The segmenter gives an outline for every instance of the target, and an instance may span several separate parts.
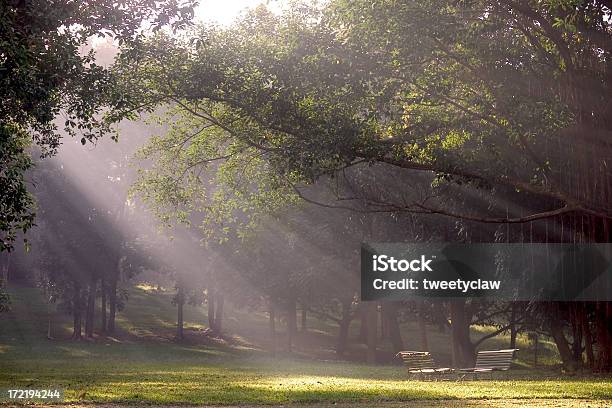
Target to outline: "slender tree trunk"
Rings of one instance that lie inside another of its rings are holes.
[[[271,350],[274,357],[276,354],[276,339],[275,316],[275,308],[274,303],[270,298],[269,303],[269,326],[271,346]]]
[[[111,281],[109,282],[108,289],[109,311],[107,326],[107,332],[112,335],[115,331],[115,323],[117,308],[117,297],[118,275],[118,271],[114,271],[116,272],[111,276]]]
[[[465,299],[456,299],[450,301],[451,323],[453,350],[453,363],[457,368],[466,367],[473,367],[475,360],[475,350],[470,338],[470,322],[471,318],[466,315],[465,304]]]
[[[288,329],[294,336],[297,332],[297,305],[296,301],[292,299],[288,302],[288,306],[287,313],[288,313],[287,320]]]
[[[47,339],[51,340],[52,338],[53,340],[52,333],[52,320],[50,312],[48,315],[48,322]]]
[[[297,331],[297,307],[295,299],[288,300],[287,311],[287,330],[288,336],[287,340],[288,344],[287,345],[289,353],[292,351],[292,345],[294,337]]]
[[[441,333],[445,333],[447,325],[447,315],[445,312],[443,301],[437,300],[433,302],[434,308],[433,307],[434,316],[434,321],[437,322],[438,330]]]
[[[94,326],[95,310],[96,288],[96,281],[92,278],[88,286],[87,301],[86,312],[85,329],[85,333],[86,337],[91,338],[93,337]]]
[[[367,308],[366,304],[363,302],[359,304],[360,331],[359,332],[359,341],[367,345],[368,337],[368,319]]]
[[[418,304],[418,319],[419,331],[421,343],[421,351],[429,351],[428,340],[427,329],[425,315],[426,314],[425,309],[426,304],[424,300],[420,300]]]
[[[73,313],[73,331],[72,338],[76,340],[78,340],[82,339],[82,314],[81,310],[75,310]]]
[[[590,326],[588,317],[588,311],[587,306],[585,303],[583,306],[584,312],[582,315],[582,322],[581,320],[582,328],[582,332],[584,333],[584,337],[586,360],[587,366],[591,369],[593,369],[595,364],[595,360],[593,348],[593,340]]]
[[[107,290],[105,280],[106,279],[102,278],[101,283],[101,331],[102,333],[106,333],[107,329]]]
[[[377,345],[377,341],[378,309],[376,302],[363,302],[366,306],[366,316],[367,338],[367,348],[366,359],[369,364],[376,364]]]
[[[607,353],[607,358],[608,356],[607,363],[606,372],[612,371],[612,302],[606,302],[606,316],[605,320],[607,323],[607,341],[606,345]]]
[[[352,320],[351,305],[352,302],[351,299],[345,299],[341,301],[342,312],[341,319],[339,323],[339,333],[337,343],[336,351],[339,356],[344,356],[344,355],[348,348],[348,337],[350,324]]]
[[[184,290],[181,284],[177,290],[178,290],[177,297],[177,332],[176,336],[179,341],[184,340],[184,325],[183,310],[185,301]]]
[[[573,343],[572,344],[572,356],[576,367],[581,367],[583,364],[582,353],[583,349],[582,344],[583,335],[582,328],[582,319],[583,311],[581,306],[582,304],[578,302],[572,302],[570,305],[570,311]]]
[[[222,327],[224,307],[224,296],[218,291],[217,290],[216,297],[216,302],[217,304],[215,312],[214,322],[215,330],[216,331],[220,333],[222,331]]]
[[[379,332],[378,332],[380,336],[380,340],[382,341],[388,337],[389,337],[389,332],[386,322],[387,324],[387,320],[385,317],[384,312],[384,308],[381,306],[379,311],[380,315],[378,321],[379,319],[380,328]]]
[[[214,288],[210,285],[207,292],[207,304],[208,308],[207,313],[208,325],[211,331],[216,331],[215,318],[215,292]]]
[[[510,348],[512,349],[516,348],[517,330],[516,323],[518,311],[518,306],[517,302],[512,302],[511,308],[510,325]]]
[[[400,330],[399,324],[397,320],[397,312],[398,306],[396,302],[385,302],[382,307],[383,319],[386,322],[385,327],[387,328],[391,342],[393,347],[394,353],[396,353],[403,350],[403,343]]]
[[[81,292],[80,285],[76,285],[75,288],[73,298],[73,331],[72,338],[79,341],[82,337],[82,305]]]
[[[600,301],[596,303],[596,317],[595,319],[597,335],[597,359],[596,370],[600,372],[607,372],[611,370],[612,346],[610,338],[610,331],[608,325],[608,302]]]

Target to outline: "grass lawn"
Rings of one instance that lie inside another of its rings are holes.
[[[493,380],[465,381],[416,381],[407,379],[401,366],[368,366],[363,364],[291,358],[272,358],[264,352],[248,347],[232,347],[221,344],[178,344],[168,340],[148,338],[100,339],[94,342],[44,339],[46,324],[45,305],[32,300],[35,294],[24,290],[19,295],[32,299],[29,303],[15,302],[15,311],[0,317],[0,388],[19,387],[39,388],[56,387],[65,388],[68,402],[172,404],[284,404],[292,402],[314,402],[328,404],[339,402],[359,401],[375,403],[405,401],[442,400],[442,406],[452,406],[448,400],[479,405],[478,399],[496,400],[502,406],[515,406],[524,399],[539,399],[538,405],[572,406],[545,400],[571,399],[580,404],[590,399],[593,406],[612,405],[612,379],[595,377],[571,378],[549,369],[515,369],[506,377],[498,377]],[[139,325],[155,332],[153,322]],[[130,320],[123,316],[123,324]]]
[[[184,347],[174,344],[117,344],[51,343],[30,348],[18,347],[4,348],[0,365],[0,387],[65,387],[68,401],[119,402],[140,402],[160,404],[218,404],[338,401],[384,401],[426,399],[462,399],[567,398],[600,399],[612,398],[612,381],[601,379],[544,378],[542,373],[533,374],[522,370],[513,372],[509,380],[449,381],[417,381],[407,380],[401,368],[393,366],[375,367],[349,363],[339,363],[251,357],[248,353],[231,353],[218,350],[203,350],[199,347]]]

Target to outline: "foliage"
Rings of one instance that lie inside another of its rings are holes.
[[[262,207],[269,213],[279,210],[286,204],[295,202],[295,198],[273,171],[258,150],[239,140],[233,140],[220,126],[211,126],[207,117],[208,113],[216,121],[231,121],[234,128],[241,126],[238,118],[218,103],[199,103],[197,115],[179,105],[154,117],[152,121],[161,124],[173,123],[167,132],[151,138],[145,147],[139,151],[135,158],[139,162],[147,162],[151,165],[138,170],[138,177],[131,191],[132,195],[142,199],[154,209],[158,217],[167,225],[174,221],[202,226],[205,237],[221,241],[228,240],[229,226],[236,226],[238,235],[242,237],[256,224],[262,215]],[[243,127],[248,128],[248,122]]]
[[[607,97],[611,86],[604,73],[611,47],[600,39],[609,35],[609,10],[600,2],[576,5],[568,3],[450,2],[437,0],[422,2],[334,2],[319,8],[298,4],[281,17],[260,8],[230,28],[203,27],[186,40],[156,37],[142,47],[125,50],[117,70],[125,95],[131,95],[125,111],[114,111],[115,118],[128,116],[134,110],[170,106],[198,117],[203,123],[228,137],[226,147],[247,148],[265,161],[266,174],[282,192],[361,162],[378,163],[407,170],[412,177],[422,173],[436,176],[424,197],[404,200],[393,197],[392,186],[384,190],[385,196],[369,202],[375,211],[400,211],[437,214],[484,222],[524,222],[575,212],[601,217],[610,217],[594,190],[597,178],[610,179],[603,167],[610,148],[603,139],[609,130]],[[201,151],[191,164],[224,159],[220,152]],[[490,194],[479,207],[468,199],[479,193],[482,189]],[[149,187],[158,191],[169,188],[152,183]],[[593,160],[597,164],[596,177],[591,174]],[[581,22],[576,25],[559,23],[563,20]],[[197,206],[202,212],[218,207]],[[260,186],[253,182],[250,194]],[[574,188],[586,182],[588,189]],[[258,192],[270,193],[267,186]]]
[[[29,142],[24,131],[14,124],[10,126],[0,126],[0,173],[0,210],[0,252],[10,249],[18,231],[24,232],[33,225],[34,215],[34,205],[33,200],[26,188],[24,173],[32,166],[32,162],[25,150]]]
[[[8,293],[6,293],[5,289],[1,284],[0,286],[0,313],[9,311],[11,310],[10,305],[11,305],[11,301],[10,297]]]
[[[113,82],[109,71],[96,63],[93,51],[82,53],[81,49],[93,35],[115,37],[121,43],[138,41],[145,27],[156,29],[168,24],[177,29],[183,27],[193,14],[193,2],[174,0],[131,0],[118,5],[115,1],[104,0],[57,3],[53,1],[11,0],[0,3],[0,98],[3,102],[0,106],[0,152],[2,200],[0,224],[0,250],[10,250],[17,230],[28,230],[33,224],[33,202],[27,191],[24,173],[32,165],[27,148],[32,140],[40,147],[43,155],[53,154],[59,146],[61,137],[56,120],[61,115],[64,121],[63,130],[73,136],[80,136],[82,143],[110,132],[111,128],[98,121],[101,110],[108,102]],[[121,104],[121,97],[116,97],[115,102]]]

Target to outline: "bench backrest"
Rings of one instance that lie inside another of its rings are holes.
[[[402,351],[397,354],[403,361],[404,364],[408,370],[416,370],[433,369],[435,368],[435,364],[431,355],[429,352],[409,351]]]
[[[481,351],[477,353],[475,368],[480,369],[507,370],[509,369],[514,355],[514,352],[518,349],[507,349],[503,350]]]

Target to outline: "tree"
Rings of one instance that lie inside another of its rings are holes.
[[[108,103],[112,82],[110,71],[96,63],[93,51],[82,55],[80,49],[93,36],[112,36],[122,43],[136,41],[143,36],[142,25],[146,23],[155,30],[167,24],[177,29],[185,26],[193,14],[193,1],[167,0],[160,1],[132,0],[119,5],[112,0],[68,2],[17,0],[8,0],[0,3],[0,98],[3,102],[0,107],[0,189],[3,193],[0,199],[0,251],[10,250],[17,231],[25,231],[33,225],[34,215],[33,201],[27,190],[25,172],[33,165],[27,149],[32,143],[41,147],[43,156],[53,154],[60,145],[61,136],[55,119],[61,114],[64,119],[64,130],[73,136],[80,136],[83,143],[111,131],[98,121],[103,106]]]
[[[135,94],[138,104],[170,103],[233,136],[232,141],[265,155],[285,182],[306,181],[362,161],[383,163],[415,172],[437,175],[440,183],[462,184],[465,189],[505,190],[513,202],[523,202],[525,196],[540,204],[525,215],[515,216],[519,208],[494,208],[488,216],[457,212],[447,200],[412,200],[406,204],[382,200],[378,209],[439,214],[485,222],[522,222],[576,212],[608,219],[610,215],[597,196],[587,196],[586,189],[569,191],[566,170],[568,161],[580,165],[572,149],[558,143],[577,130],[575,125],[594,127],[578,133],[596,135],[597,140],[579,140],[582,151],[596,154],[588,158],[600,163],[607,151],[594,150],[606,131],[606,98],[610,86],[604,75],[607,51],[602,56],[590,40],[594,31],[606,35],[605,8],[602,4],[568,11],[567,6],[543,5],[534,18],[526,17],[524,8],[477,2],[461,6],[443,2],[414,2],[396,8],[383,2],[373,7],[339,2],[323,12],[302,8],[284,17],[275,17],[261,9],[229,30],[208,29],[198,33],[191,45],[167,39],[154,39],[146,49],[126,54],[138,56],[121,69],[131,91],[146,79],[149,88]],[[571,83],[578,95],[588,88],[591,114],[585,123],[583,108],[558,87],[543,85],[569,76],[552,37],[569,35],[576,66]],[[584,35],[557,21],[563,12],[588,25]],[[598,178],[585,171],[571,174],[581,182],[593,185]],[[509,12],[518,23],[532,24],[525,30],[514,27],[507,18]],[[364,9],[371,10],[362,23],[351,20]],[[553,34],[540,27],[539,18],[554,26]],[[390,26],[393,38],[377,29]],[[553,48],[542,56],[541,48]]]
[[[60,309],[73,315],[73,339],[80,339],[84,333],[86,337],[92,337],[94,332],[94,307],[100,281],[117,267],[115,263],[117,246],[113,243],[120,239],[121,235],[113,221],[79,189],[66,173],[65,169],[56,160],[46,160],[37,166],[37,179],[41,180],[41,185],[37,191],[36,196],[40,206],[39,225],[31,234],[36,253],[31,255],[36,261],[37,276],[36,281],[42,284],[52,301],[58,303]]]
[[[536,232],[529,234],[547,242],[609,241],[610,233],[612,179],[605,163],[611,155],[610,134],[610,9],[602,0],[585,3],[561,2],[452,2],[448,1],[364,2],[335,1],[320,9],[297,7],[280,18],[260,8],[229,29],[203,28],[188,41],[159,36],[144,46],[125,51],[117,68],[121,89],[132,98],[123,111],[114,112],[119,118],[136,109],[150,110],[167,105],[191,123],[167,149],[192,161],[179,161],[180,171],[155,179],[165,197],[179,201],[198,191],[200,198],[207,195],[197,177],[203,166],[212,162],[232,163],[237,168],[255,169],[268,182],[229,189],[245,201],[244,210],[268,202],[259,199],[290,191],[304,200],[328,206],[373,212],[408,213],[460,220],[464,241],[495,237],[486,224],[517,224],[504,237],[524,236],[523,223]],[[336,202],[319,202],[302,188],[327,175],[337,175],[349,168],[365,168],[349,189],[339,189]],[[609,305],[600,303],[595,306],[597,339],[601,340],[598,366],[604,371],[612,368],[610,350]],[[456,345],[468,345],[465,328],[471,321],[465,304],[454,303],[451,308],[456,322]],[[391,178],[373,188],[368,181],[378,171],[398,174],[412,183],[399,190]],[[199,206],[210,220],[222,213],[235,218],[235,212],[204,199]],[[192,182],[176,189],[176,181],[191,177]]]

